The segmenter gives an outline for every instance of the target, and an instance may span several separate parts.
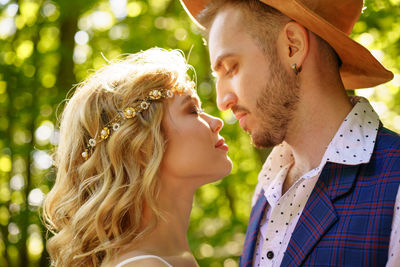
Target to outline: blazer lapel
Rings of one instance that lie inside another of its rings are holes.
[[[264,195],[264,190],[260,191],[258,199],[251,212],[249,222],[247,229],[245,240],[243,251],[239,262],[239,266],[242,267],[252,266],[253,260],[254,252],[256,245],[257,238],[261,221],[264,215],[265,210],[267,201]]]
[[[284,256],[281,266],[299,266],[303,263],[307,256],[325,233],[337,220],[337,216],[333,204],[334,200],[340,196],[346,193],[353,187],[358,169],[360,165],[342,165],[328,162],[324,168],[309,199],[308,200],[293,233]]]

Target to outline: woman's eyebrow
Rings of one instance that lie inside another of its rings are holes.
[[[190,95],[188,95],[184,97],[181,101],[180,105],[182,106],[186,104],[187,102],[194,101],[196,104],[201,105],[201,102],[198,97],[194,97]]]
[[[192,100],[192,96],[188,95],[184,97],[181,101],[180,105],[182,106],[186,104],[188,102]]]

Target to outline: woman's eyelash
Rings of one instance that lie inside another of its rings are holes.
[[[192,109],[192,113],[195,114],[200,114],[204,112],[204,110],[195,106],[193,106]]]

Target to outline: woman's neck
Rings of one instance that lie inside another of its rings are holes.
[[[158,197],[157,202],[158,207],[163,217],[159,219],[153,231],[140,240],[140,249],[162,256],[179,256],[185,253],[190,253],[190,250],[187,237],[190,215],[192,207],[194,194],[195,190],[182,189],[180,184],[179,189],[170,183],[168,186],[164,186]],[[150,209],[147,207],[145,211],[145,219],[144,226],[149,224],[145,221],[149,221],[151,216],[146,216],[151,213]]]

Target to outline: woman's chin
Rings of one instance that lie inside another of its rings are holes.
[[[223,178],[227,176],[231,173],[233,165],[232,161],[228,156],[227,158],[227,167],[225,175],[221,178]]]
[[[230,174],[232,170],[233,165],[231,160],[228,156],[227,159],[225,163],[221,168],[217,175],[215,175],[215,179],[212,181],[215,182],[221,180]]]

